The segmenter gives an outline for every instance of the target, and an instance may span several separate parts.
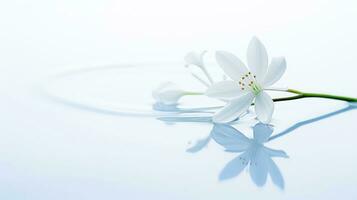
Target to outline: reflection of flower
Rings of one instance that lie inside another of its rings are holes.
[[[211,134],[209,134],[209,135],[196,141],[193,145],[186,150],[186,152],[192,153],[196,153],[200,151],[208,145],[208,144],[211,140]]]
[[[270,125],[259,123],[253,127],[254,138],[250,139],[230,125],[216,124],[212,132],[212,137],[216,142],[224,147],[229,152],[244,152],[229,162],[220,173],[220,180],[224,180],[238,176],[249,163],[249,171],[252,181],[258,186],[263,186],[266,182],[268,173],[269,174],[274,184],[283,189],[284,187],[284,179],[278,167],[272,159],[272,157],[281,157],[288,158],[287,154],[281,150],[276,150],[263,146],[268,140],[273,131]]]
[[[185,93],[183,90],[182,90],[175,84],[171,82],[167,82],[160,84],[152,93],[153,98],[159,103],[162,103],[166,105],[171,105],[176,104],[179,99],[186,94]]]
[[[206,96],[223,99],[230,99],[229,103],[222,109],[215,114],[213,119],[215,122],[222,123],[229,122],[235,119],[248,109],[255,98],[255,110],[259,120],[265,123],[269,123],[271,119],[274,109],[273,99],[263,90],[270,86],[280,79],[286,69],[286,62],[284,57],[273,58],[268,69],[268,56],[265,47],[255,36],[250,42],[247,53],[247,59],[249,67],[249,71],[243,62],[233,54],[227,52],[221,51],[216,52],[216,59],[218,63],[223,70],[233,81],[221,81],[211,86],[206,92]]]

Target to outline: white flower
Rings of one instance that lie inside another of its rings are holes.
[[[212,132],[212,137],[216,142],[224,147],[227,152],[242,152],[241,154],[229,162],[220,173],[219,180],[224,180],[232,178],[239,175],[248,165],[249,167],[249,171],[252,181],[258,186],[263,186],[266,182],[268,174],[269,174],[274,184],[283,189],[284,187],[284,179],[278,167],[271,157],[279,157],[288,158],[288,155],[284,151],[272,149],[264,146],[263,144],[267,142],[273,131],[272,127],[266,124],[258,123],[253,128],[254,139],[247,138],[244,134],[231,126],[224,124],[216,124]]]
[[[188,53],[187,53],[185,57],[184,58],[185,61],[187,66],[190,65],[194,65],[201,68],[205,68],[203,60],[203,56],[207,53],[207,51],[197,52],[193,51]]]
[[[167,105],[171,105],[176,104],[179,99],[186,94],[185,93],[183,90],[182,90],[175,84],[171,82],[163,82],[165,83],[161,83],[152,93],[153,98],[159,103],[161,103]]]
[[[208,82],[203,79],[199,76],[191,71],[192,76],[194,77],[203,84],[208,87],[214,82],[211,76],[208,72],[204,63],[204,59],[203,58],[207,51],[197,52],[192,51],[192,52],[187,53],[185,57],[184,58],[186,65],[185,65],[186,67],[195,66],[199,68],[203,73],[207,79],[208,81]]]
[[[228,104],[219,111],[213,116],[213,121],[219,123],[226,123],[234,120],[247,110],[254,101],[255,105],[255,111],[259,120],[265,123],[269,123],[272,117],[274,106],[272,99],[264,90],[279,80],[286,70],[286,62],[284,57],[279,57],[273,58],[268,68],[268,56],[264,45],[255,37],[253,37],[249,45],[247,53],[247,58],[249,70],[241,60],[231,53],[220,51],[216,52],[216,60],[227,76],[228,76],[234,81],[222,81],[212,85],[206,92],[207,96],[216,98],[229,100]]]

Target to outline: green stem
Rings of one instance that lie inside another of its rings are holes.
[[[349,102],[357,102],[357,98],[342,96],[328,94],[316,93],[307,93],[292,89],[288,89],[287,92],[298,94],[297,97],[300,98],[308,98],[312,97],[325,98],[330,99],[341,100]]]
[[[294,100],[304,98],[302,95],[297,95],[293,96],[287,97],[278,98],[274,98],[273,100],[274,102],[285,101]]]

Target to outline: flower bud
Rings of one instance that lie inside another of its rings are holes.
[[[183,96],[185,95],[184,91],[180,89],[177,85],[171,82],[165,82],[161,84],[152,92],[153,99],[154,98],[158,103],[162,103],[166,105],[171,105],[176,104],[179,99]]]

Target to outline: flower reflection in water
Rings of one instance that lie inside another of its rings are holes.
[[[276,150],[269,148],[263,145],[267,142],[273,131],[272,127],[269,125],[258,123],[253,128],[254,138],[252,139],[248,138],[241,132],[229,125],[217,124],[214,127],[212,131],[212,137],[216,142],[224,147],[227,152],[241,152],[241,154],[229,162],[220,173],[219,178],[221,180],[229,179],[239,175],[246,167],[249,167],[250,176],[253,182],[258,186],[262,186],[266,183],[268,174],[269,174],[273,183],[283,190],[284,186],[284,179],[278,167],[272,159],[274,157],[279,157],[288,158],[287,154],[281,150]]]
[[[212,134],[210,133],[208,136],[197,140],[194,145],[193,145],[186,150],[186,152],[193,153],[199,152],[200,151],[208,145],[212,138]]]
[[[270,175],[272,182],[280,188],[283,189],[285,184],[282,174],[272,158],[275,157],[279,157],[288,158],[287,154],[281,150],[276,150],[263,146],[268,142],[286,135],[301,127],[356,109],[357,109],[357,103],[348,103],[346,106],[337,110],[308,119],[301,120],[282,131],[272,136],[273,128],[272,126],[259,123],[253,127],[253,133],[254,137],[251,139],[247,137],[242,133],[233,127],[231,125],[236,123],[240,123],[240,120],[235,122],[230,125],[225,124],[214,124],[210,116],[201,117],[191,116],[183,116],[177,115],[170,117],[159,117],[157,119],[167,123],[185,122],[202,123],[206,123],[214,125],[209,134],[203,138],[199,139],[190,147],[185,151],[192,153],[196,153],[202,150],[213,140],[224,147],[227,152],[236,152],[241,154],[226,164],[222,171],[220,172],[219,179],[223,181],[237,176],[246,168],[247,168],[254,183],[259,186],[263,186],[267,180],[268,174]],[[183,114],[186,110],[177,109],[178,113]],[[204,108],[198,110],[203,112]],[[188,110],[194,112],[194,110]]]
[[[308,119],[303,120],[296,123],[287,128],[283,131],[270,137],[269,141],[273,140],[288,134],[297,129],[303,126],[305,126],[333,116],[347,112],[352,110],[357,109],[357,103],[348,103],[346,106],[340,109]],[[207,123],[213,123],[211,117],[208,116],[204,117],[198,117],[190,116],[192,117],[184,116],[175,116],[173,117],[158,117],[157,119],[164,122],[168,124],[173,124],[179,122],[186,122]],[[208,144],[211,139],[211,134],[209,134],[205,137],[197,140],[187,151],[188,152],[195,153],[203,149]],[[178,113],[182,113],[199,112],[196,110],[188,110],[190,111],[179,109],[175,107],[175,108]],[[230,124],[236,123],[240,119],[236,119],[238,120]],[[205,108],[202,108],[198,111],[201,111]]]

